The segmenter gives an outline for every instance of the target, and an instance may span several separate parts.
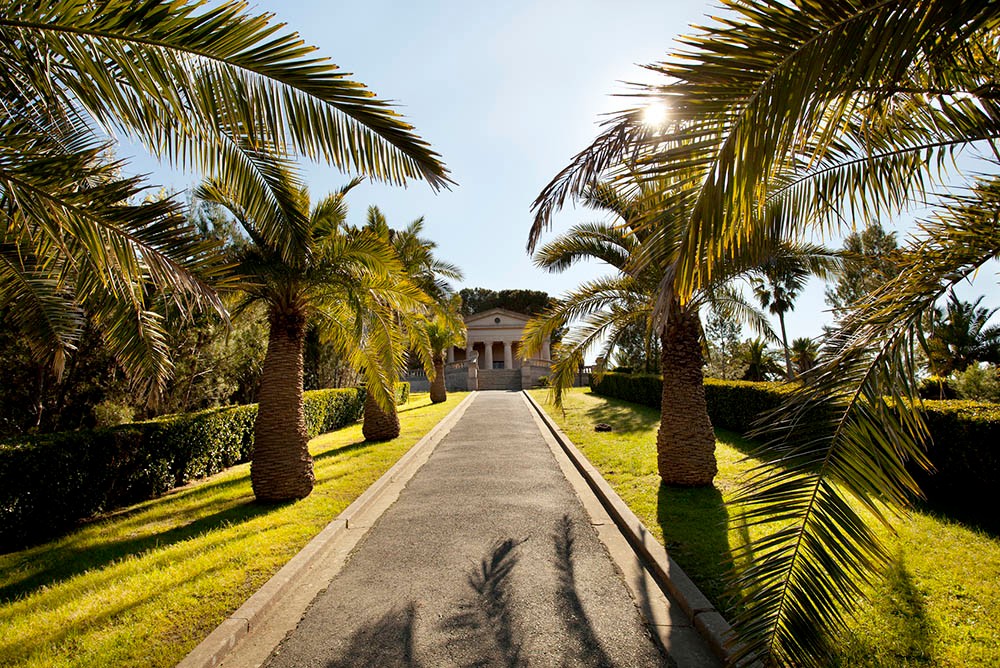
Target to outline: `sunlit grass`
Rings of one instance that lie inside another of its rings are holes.
[[[431,405],[427,394],[414,394],[400,412],[401,436],[390,443],[365,444],[359,423],[311,440],[317,483],[312,495],[300,501],[281,505],[260,505],[253,502],[248,465],[238,466],[160,498],[125,509],[57,540],[19,552],[0,555],[0,666],[173,666],[265,582],[329,522],[363,492],[464,397],[464,393],[449,393],[446,404]]]
[[[1000,548],[1000,538],[943,518],[915,511],[896,526],[897,536],[888,538],[896,558],[886,580],[877,584],[870,603],[857,611],[849,633],[838,642],[838,655],[830,658],[833,665],[867,667],[1000,665]],[[724,611],[731,606],[724,593],[725,578],[732,568],[731,555],[733,548],[755,538],[730,529],[733,523],[726,502],[736,488],[740,475],[756,461],[746,457],[753,445],[731,433],[718,431],[716,454],[720,468],[714,487],[706,489],[680,489],[661,486],[656,470],[655,436],[659,423],[659,411],[575,389],[565,396],[565,413],[544,406],[571,440],[577,445],[711,600]],[[597,422],[612,424],[613,432],[593,432]],[[546,391],[533,391],[535,398],[544,403]]]

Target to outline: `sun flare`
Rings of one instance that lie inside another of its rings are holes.
[[[642,116],[642,123],[647,126],[658,128],[662,127],[666,124],[668,116],[668,111],[666,106],[660,102],[652,102],[643,109]]]

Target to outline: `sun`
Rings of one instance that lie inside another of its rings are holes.
[[[655,128],[661,128],[666,124],[668,116],[668,111],[666,105],[658,101],[654,101],[645,107],[642,112],[642,123],[647,126]]]

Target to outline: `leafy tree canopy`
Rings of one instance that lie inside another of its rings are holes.
[[[459,293],[462,299],[461,315],[466,317],[470,315],[495,308],[501,308],[528,315],[538,315],[549,306],[553,300],[546,292],[533,290],[511,289],[497,291],[486,288],[463,288]]]

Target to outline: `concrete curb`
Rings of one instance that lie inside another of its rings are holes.
[[[563,450],[586,481],[613,520],[660,586],[664,588],[675,598],[700,634],[718,657],[726,666],[734,663],[730,644],[733,634],[731,626],[674,560],[606,481],[600,473],[576,447],[528,392],[524,391],[525,396]]]
[[[318,559],[329,551],[337,539],[341,538],[357,519],[394,487],[396,491],[413,476],[433,450],[464,412],[476,395],[473,391],[413,446],[389,469],[351,504],[334,519],[239,608],[186,656],[175,668],[213,668],[219,665],[241,640],[262,623],[290,589],[297,578],[303,575]]]

